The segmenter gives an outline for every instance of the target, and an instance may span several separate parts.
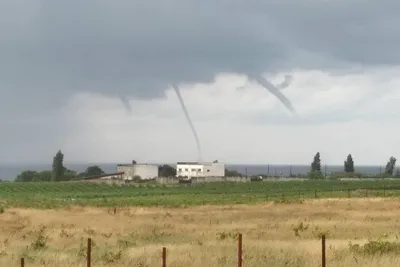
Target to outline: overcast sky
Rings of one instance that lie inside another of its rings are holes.
[[[390,156],[400,156],[400,124],[400,34],[400,2],[393,0],[368,1],[354,0],[290,0],[282,1],[238,0],[204,1],[180,0],[121,0],[51,1],[1,0],[0,6],[0,162],[29,162],[48,163],[58,149],[63,149],[66,162],[130,162],[133,158],[140,162],[167,162],[197,160],[196,144],[171,84],[178,84],[199,135],[203,153],[203,160],[218,160],[229,163],[309,164],[318,150],[324,164],[341,164],[348,154],[352,153],[357,164],[384,164]],[[293,76],[292,83],[281,91],[292,103],[298,115],[292,115],[275,96],[249,78],[262,75],[274,84],[280,84],[288,73]],[[120,100],[121,96],[129,99],[133,111],[129,114]]]

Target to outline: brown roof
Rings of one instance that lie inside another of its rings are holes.
[[[115,172],[117,173],[112,173],[99,175],[93,176],[83,177],[75,180],[90,180],[106,177],[111,176],[115,176],[122,175],[125,173],[123,172]]]

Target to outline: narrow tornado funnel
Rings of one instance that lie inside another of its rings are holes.
[[[196,142],[198,153],[198,161],[201,161],[202,159],[201,147],[198,135],[196,130],[193,124],[189,114],[186,107],[185,103],[180,92],[179,87],[175,84],[172,85],[172,86],[176,93],[183,111],[191,129]]]
[[[129,102],[128,98],[126,96],[119,94],[118,97],[123,105],[124,105],[124,107],[128,114],[131,115],[132,113],[132,109]]]
[[[249,76],[249,78],[256,81],[256,82],[265,88],[271,93],[279,99],[280,101],[291,113],[296,114],[296,112],[292,104],[289,99],[280,92],[280,88],[278,88],[272,84],[263,77],[260,75],[254,75]],[[280,85],[281,89],[287,86],[290,83],[288,82],[285,82]],[[285,80],[287,80],[289,76],[285,76]],[[286,83],[288,84],[285,86]]]

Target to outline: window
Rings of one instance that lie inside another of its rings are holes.
[[[210,172],[209,168],[207,171],[208,172]]]
[[[201,172],[201,168],[200,169],[199,167],[198,172]]]
[[[191,171],[194,172],[197,170],[193,168],[192,167]]]
[[[185,171],[188,171],[188,168],[185,168]]]
[[[178,171],[181,172],[182,170],[182,168],[179,168]]]

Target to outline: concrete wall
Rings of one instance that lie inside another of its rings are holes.
[[[201,183],[220,182],[251,182],[250,178],[242,177],[192,177],[191,180],[192,184],[197,183]],[[156,179],[156,182],[162,184],[178,184],[179,182],[179,178],[171,177],[166,178],[164,177],[160,177]]]
[[[117,165],[117,172],[124,172],[123,179],[130,180],[132,180],[134,176],[139,176],[143,179],[150,179],[158,177],[158,165],[148,164],[120,164],[122,165]]]

